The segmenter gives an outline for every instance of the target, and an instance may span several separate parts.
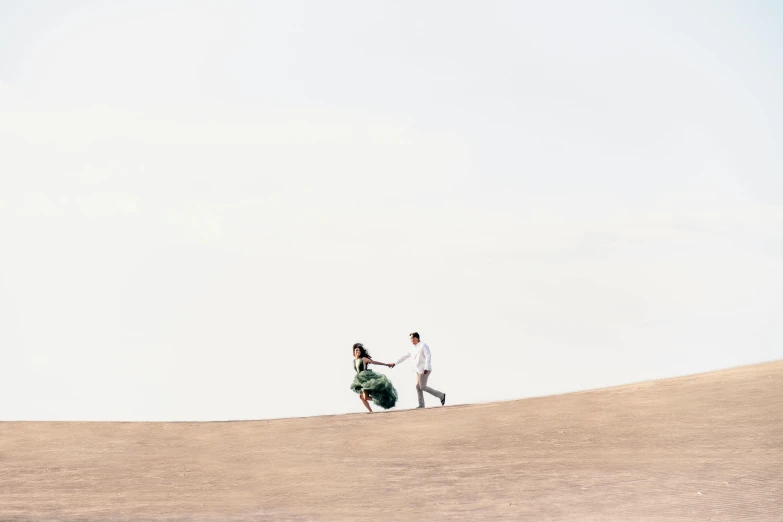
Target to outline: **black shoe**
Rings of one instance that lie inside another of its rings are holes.
[[[441,401],[440,401],[442,406],[445,405],[446,395],[444,392],[442,399],[441,397]]]

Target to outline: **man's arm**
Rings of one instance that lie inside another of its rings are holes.
[[[425,357],[425,372],[430,372],[432,371],[431,362],[431,352],[427,344],[425,344],[424,343],[423,350]]]
[[[411,356],[410,352],[408,352],[394,363],[396,365],[402,362],[411,357]]]

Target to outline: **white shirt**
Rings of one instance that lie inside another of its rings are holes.
[[[423,374],[425,370],[429,372],[432,372],[431,361],[431,352],[427,344],[420,342],[412,348],[411,352],[406,354],[399,359],[395,364],[396,365],[404,361],[409,358],[411,358],[414,366],[414,371],[419,374]]]

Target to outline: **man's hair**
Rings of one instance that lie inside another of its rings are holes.
[[[410,337],[415,338],[419,340],[420,340],[420,336],[419,336],[418,332],[414,332],[410,334],[409,333]]]

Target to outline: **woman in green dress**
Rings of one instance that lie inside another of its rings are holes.
[[[372,360],[370,355],[361,343],[355,343],[353,347],[355,376],[351,388],[357,394],[369,413],[373,413],[368,401],[372,400],[375,404],[385,409],[394,407],[398,397],[395,389],[388,378],[383,374],[374,372],[367,367],[372,364],[394,367],[394,363],[388,364]]]

